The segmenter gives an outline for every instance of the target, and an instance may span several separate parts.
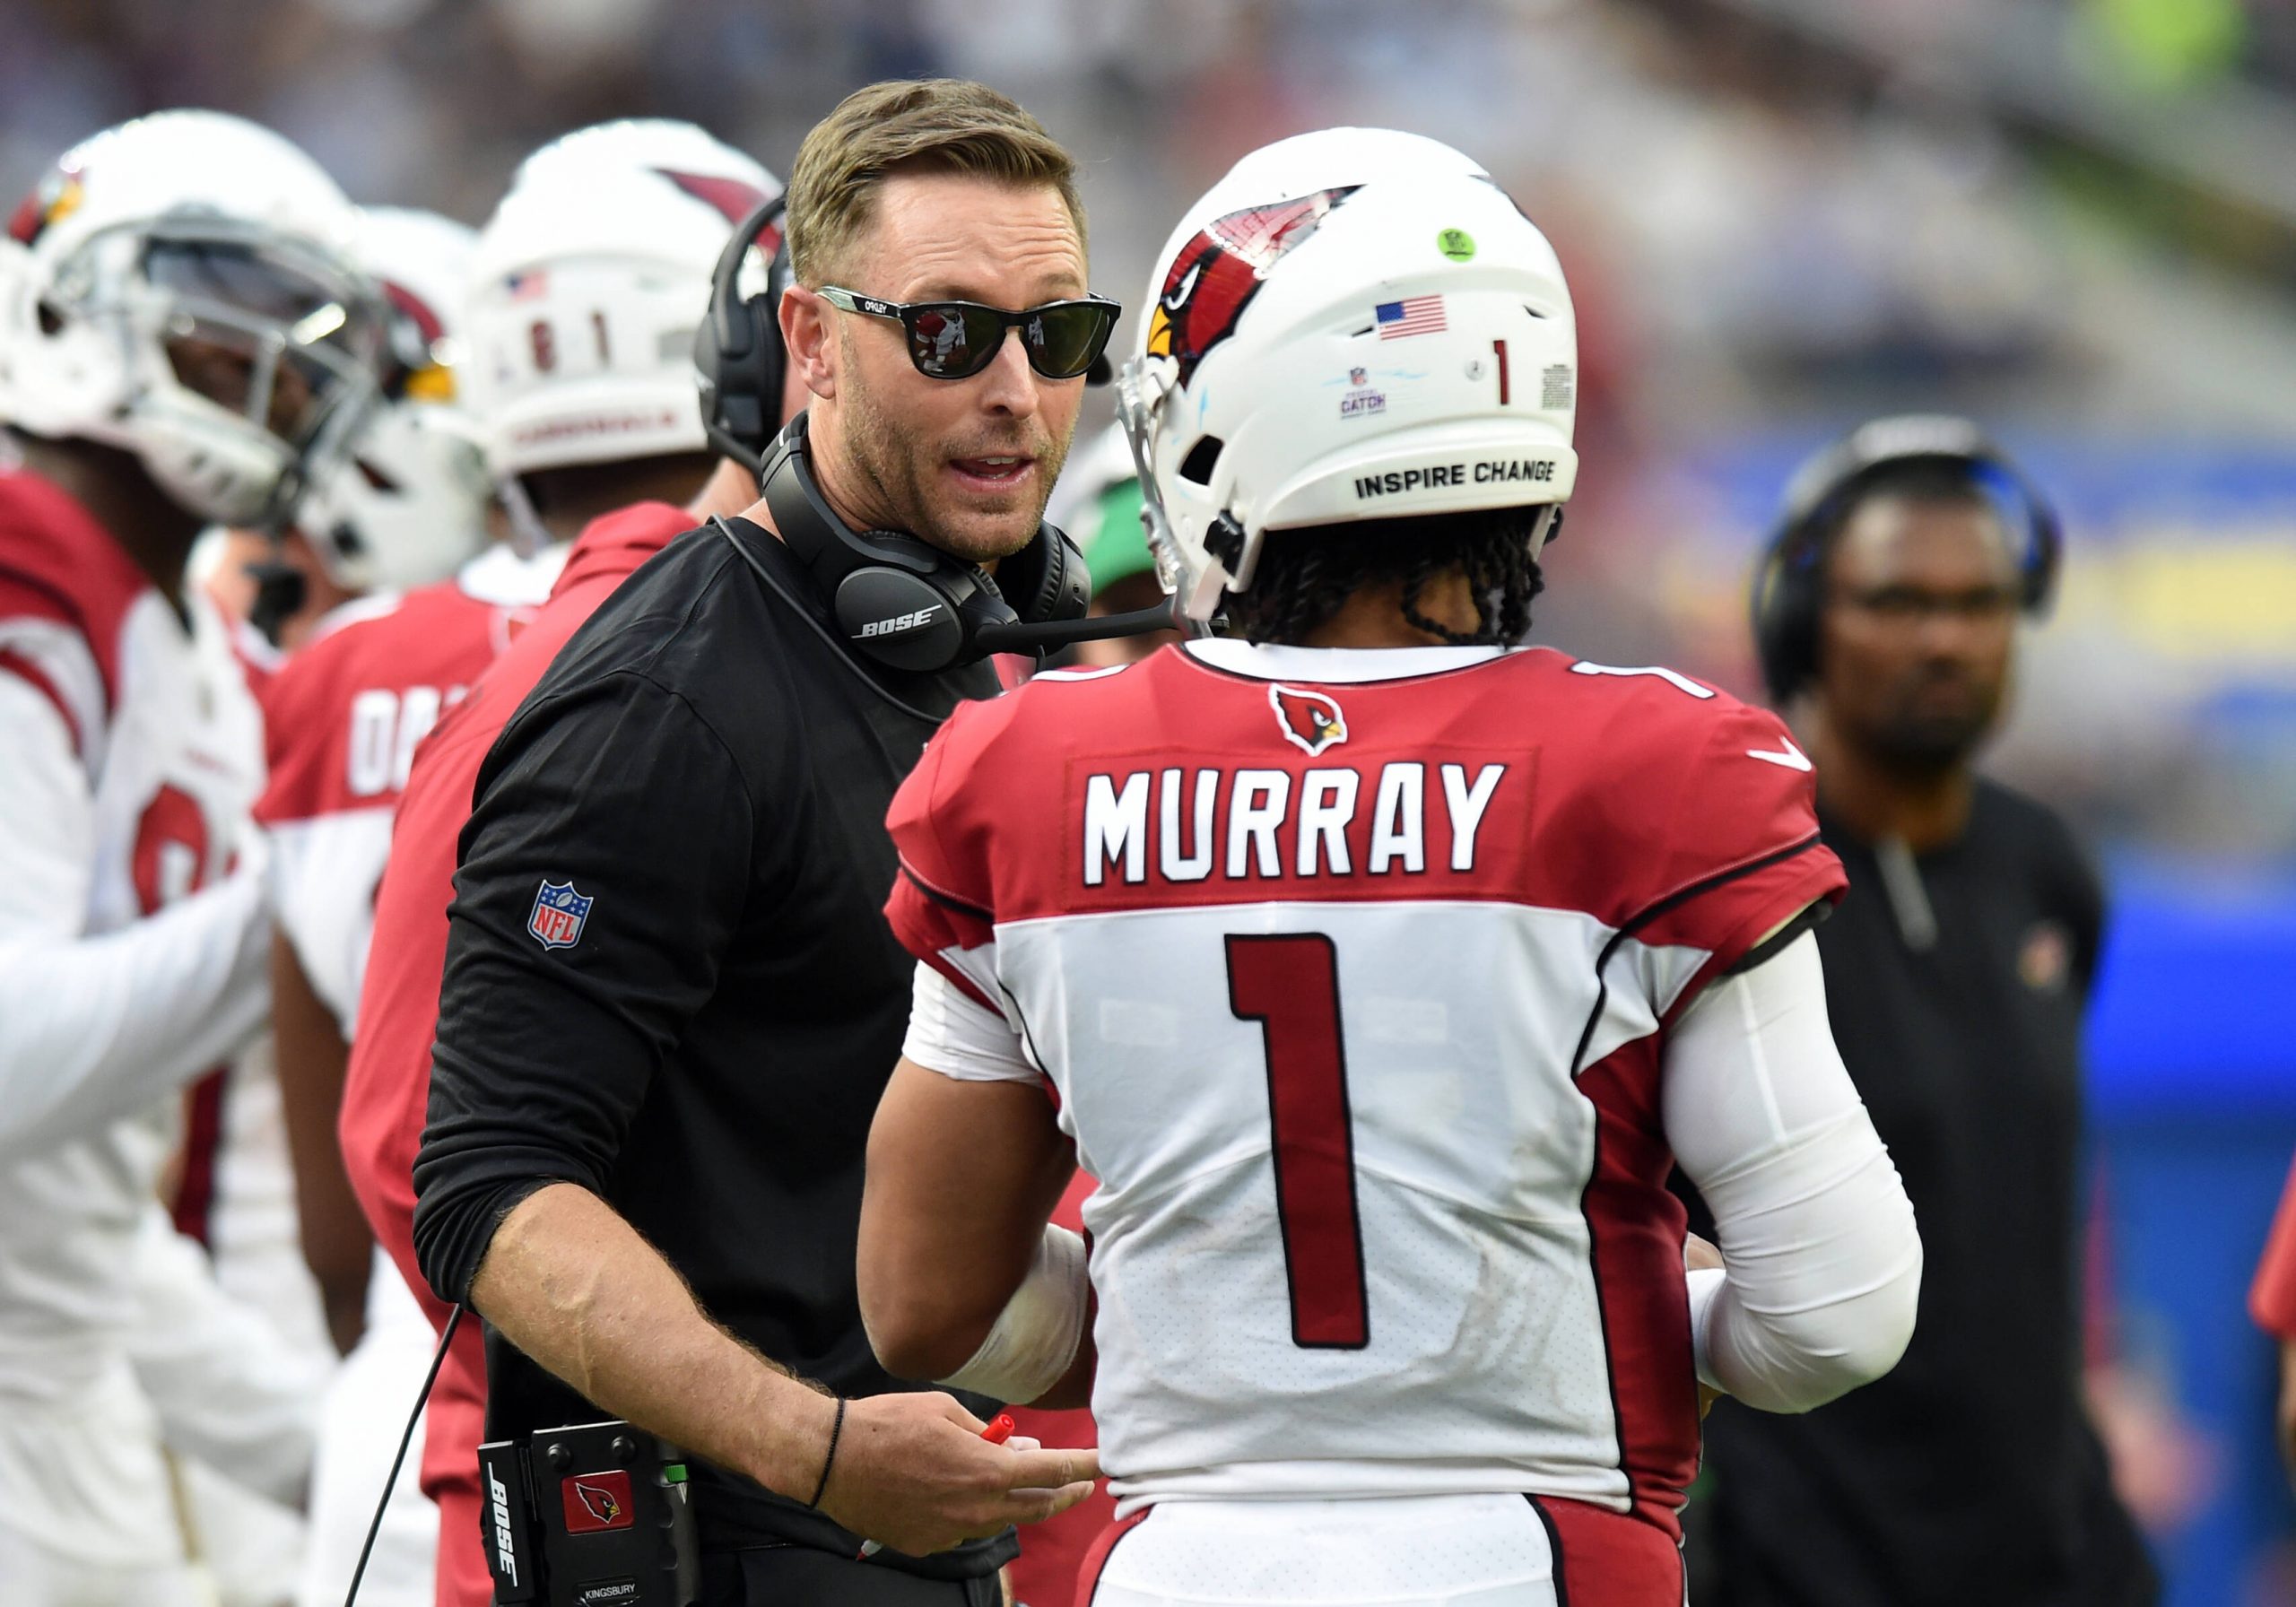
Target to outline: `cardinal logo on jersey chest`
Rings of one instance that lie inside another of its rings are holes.
[[[1335,699],[1325,693],[1271,684],[1268,697],[1283,736],[1313,758],[1347,739],[1348,732],[1344,712]]]
[[[595,898],[579,895],[571,882],[553,883],[545,881],[541,884],[528,923],[528,932],[547,949],[571,947],[579,940]]]

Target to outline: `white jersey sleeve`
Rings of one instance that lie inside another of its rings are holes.
[[[1901,1181],[1847,1072],[1830,1032],[1816,939],[1805,934],[1766,963],[1714,982],[1677,1023],[1663,1059],[1663,1124],[1674,1155],[1712,1209],[1726,1267],[1722,1278],[1693,1276],[1693,1332],[1700,1378],[1759,1410],[1805,1412],[1889,1371],[1911,1339],[1922,1264],[1921,1245]]]
[[[246,869],[151,917],[100,937],[83,936],[95,829],[84,770],[63,720],[44,695],[13,676],[0,675],[0,1154],[17,1153],[90,1132],[150,1105],[241,1049],[257,1030],[267,1009],[265,915],[260,876]]]
[[[92,800],[71,729],[49,699],[24,680],[0,669],[0,751],[8,760],[0,766],[0,942],[17,937],[67,941],[81,935],[90,895],[96,834]]]
[[[174,1228],[155,1201],[144,1212],[135,1251],[135,1320],[127,1335],[127,1351],[138,1381],[158,1413],[166,1444],[198,1458],[247,1488],[291,1505],[301,1503],[311,1468],[316,1429],[327,1368],[282,1338],[274,1324],[221,1289],[206,1255]]]

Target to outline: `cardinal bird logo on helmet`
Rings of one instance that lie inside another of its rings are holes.
[[[48,227],[77,211],[85,192],[78,169],[62,165],[51,171],[22,200],[9,219],[7,235],[22,246],[32,247]]]
[[[1292,200],[1240,210],[1214,220],[1187,243],[1174,258],[1151,317],[1145,351],[1152,356],[1170,356],[1178,360],[1180,382],[1185,386],[1205,354],[1231,333],[1238,319],[1275,262],[1311,236],[1320,221],[1358,187],[1353,186],[1318,191]]]
[[[1318,756],[1328,748],[1347,740],[1348,733],[1344,717],[1337,702],[1325,693],[1270,684],[1269,698],[1283,736],[1311,757]]]
[[[679,189],[718,211],[729,224],[739,222],[769,198],[769,193],[741,178],[655,167],[653,171]],[[761,249],[772,249],[761,241]]]

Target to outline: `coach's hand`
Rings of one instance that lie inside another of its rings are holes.
[[[849,1401],[819,1507],[841,1526],[893,1550],[918,1556],[996,1533],[1009,1525],[1041,1521],[1085,1499],[1100,1472],[1096,1450],[1026,1449],[981,1440],[982,1423],[947,1394],[926,1392],[889,1394]]]

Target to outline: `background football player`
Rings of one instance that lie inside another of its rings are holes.
[[[183,574],[201,526],[282,519],[374,395],[386,336],[384,301],[351,255],[354,213],[333,182],[295,148],[262,128],[215,113],[164,113],[110,129],[74,147],[16,212],[0,247],[0,409],[22,462],[0,479],[0,1574],[16,1601],[147,1604],[199,1601],[205,1587],[189,1563],[152,1413],[126,1354],[139,1299],[137,1247],[174,1125],[174,1090],[243,1047],[264,1017],[267,919],[247,813],[261,777],[260,722],[218,617]]]
[[[396,1273],[380,1257],[344,1175],[335,1129],[349,1033],[396,795],[416,743],[508,637],[518,612],[545,593],[556,554],[527,562],[505,547],[483,553],[491,494],[471,417],[458,404],[459,330],[474,233],[442,217],[397,209],[368,209],[361,217],[360,250],[393,304],[396,342],[384,395],[340,465],[314,488],[298,523],[333,586],[359,598],[328,613],[265,689],[268,780],[255,813],[267,838],[276,925],[271,957],[277,1083],[233,1090],[224,1204],[245,1211],[269,1204],[263,1244],[226,1244],[233,1259],[286,1261],[323,1296],[327,1356],[344,1355],[326,1388],[310,1498],[310,1533],[296,1592],[304,1603],[341,1603],[430,1354],[431,1333]],[[396,1485],[361,1587],[361,1600],[428,1607],[435,1568],[436,1511],[410,1476]]]
[[[413,765],[414,740],[395,741],[386,785],[357,805],[373,811],[354,855],[374,912],[335,947],[357,959],[344,979],[358,1007],[335,1016],[351,1047],[347,1084],[335,1072],[343,1156],[381,1247],[398,1261],[370,1307],[379,1324],[387,1302],[443,1323],[446,1314],[417,1280],[411,1240],[413,1160],[423,1121],[456,843],[480,756],[575,624],[631,569],[709,511],[738,511],[752,497],[747,472],[709,453],[696,399],[691,334],[710,304],[710,274],[735,219],[779,188],[766,169],[690,124],[638,119],[570,133],[529,157],[479,238],[464,336],[470,353],[461,389],[495,477],[508,483],[542,550],[524,572],[561,583],[548,605],[508,613],[471,593],[474,572],[503,560],[490,553],[454,584],[432,587],[327,637],[309,656],[326,673],[327,717],[315,724],[337,752],[361,700],[379,710],[384,691],[439,732]],[[486,1376],[474,1326],[465,1327],[439,1376],[425,1430],[421,1483],[438,1501],[436,1600],[451,1607],[484,1607],[492,1591],[480,1548],[475,1462]],[[431,1328],[418,1322],[387,1397],[402,1416],[427,1366]],[[333,779],[344,768],[329,757],[312,774]],[[471,688],[469,701],[424,688]]]
[[[1552,248],[1503,192],[1457,152],[1413,136],[1339,129],[1248,156],[1179,225],[1161,257],[1126,404],[1187,613],[1226,631],[1123,669],[1048,676],[951,718],[892,807],[904,871],[889,911],[920,964],[909,1042],[873,1134],[858,1268],[873,1339],[889,1368],[1019,1400],[1091,1397],[1120,1513],[1092,1586],[1097,1607],[1259,1602],[1552,1603],[1576,1598],[1675,1607],[1684,1597],[1675,1516],[1696,1465],[1700,1382],[1772,1410],[1803,1410],[1887,1370],[1909,1338],[1921,1261],[1909,1206],[1828,1036],[1822,977],[1805,930],[1841,890],[1840,867],[1817,841],[1809,768],[1776,718],[1666,670],[1619,670],[1510,646],[1526,631],[1539,549],[1574,481],[1571,305]],[[1724,1269],[1684,1275],[1683,1213],[1664,1187],[1672,1156],[1714,1187]],[[1084,1243],[1046,1220],[1075,1164],[1091,1172],[1089,1340]]]

